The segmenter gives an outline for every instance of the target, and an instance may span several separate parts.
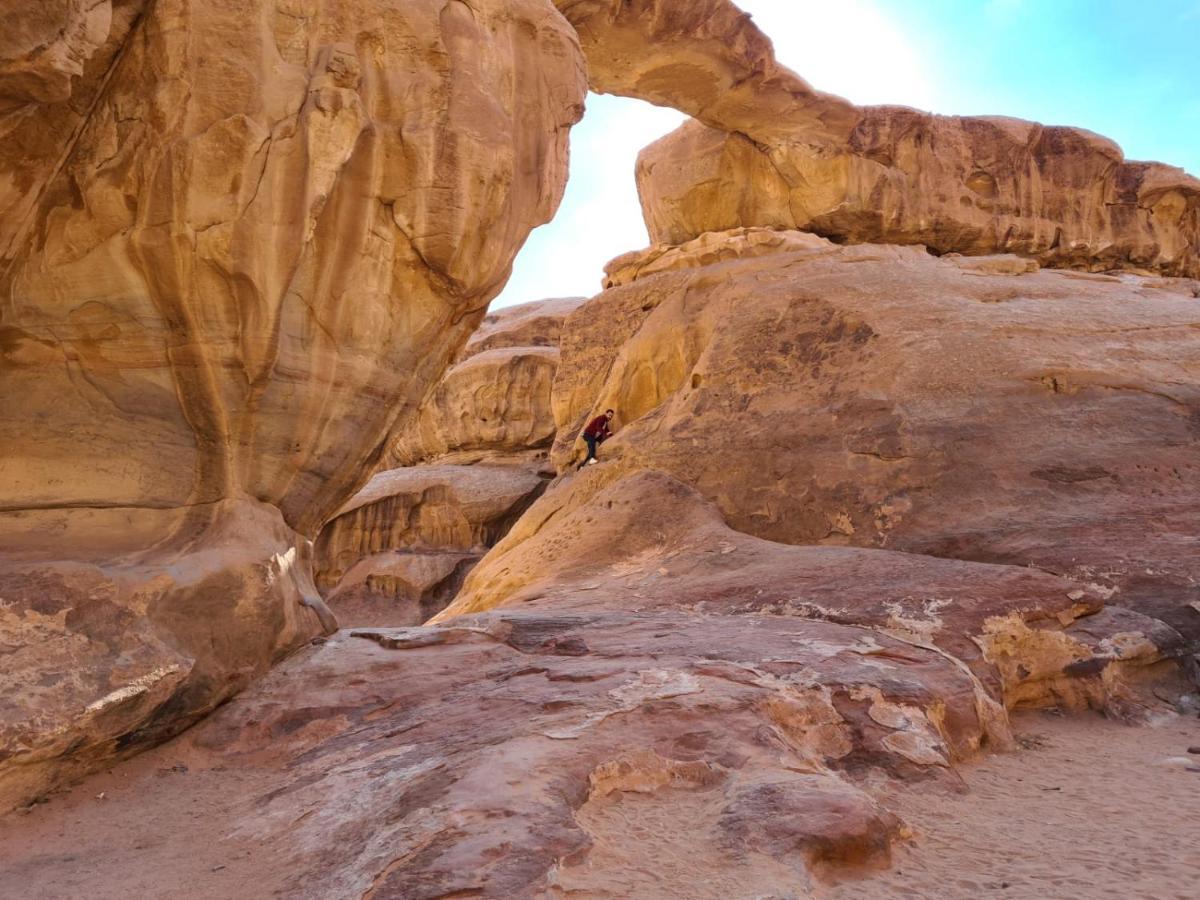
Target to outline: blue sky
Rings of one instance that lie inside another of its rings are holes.
[[[1200,0],[887,0],[736,0],[774,41],[778,58],[819,89],[842,95],[859,104],[899,103],[950,115],[1004,114],[1053,124],[1081,126],[1117,140],[1129,159],[1158,159],[1200,176]],[[510,283],[493,307],[553,296],[592,295],[599,290],[603,265],[612,257],[647,245],[632,175],[638,150],[683,122],[681,114],[629,99],[590,95],[585,120],[573,130],[571,178],[562,207],[554,222],[535,231],[519,256]]]

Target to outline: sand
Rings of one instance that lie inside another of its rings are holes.
[[[893,869],[837,885],[817,886],[812,895],[821,900],[883,900],[887,898],[1155,898],[1200,898],[1200,772],[1163,760],[1188,757],[1188,747],[1200,747],[1200,720],[1175,718],[1153,727],[1132,727],[1089,716],[1026,714],[1015,719],[1022,749],[960,766],[960,777],[907,785],[881,781],[874,787],[916,832],[895,854]],[[205,769],[181,755],[180,744],[169,744],[98,775],[32,809],[0,819],[0,898],[30,900],[157,898],[216,900],[302,895],[282,891],[288,872],[254,839],[230,836],[235,822],[250,811],[255,798],[278,784],[280,772],[242,769]],[[660,878],[657,887],[637,897],[683,897],[684,866],[675,878]],[[737,886],[722,883],[722,898],[761,897],[744,868]],[[668,844],[688,842],[686,827],[662,835]],[[669,860],[669,849],[650,843],[660,864]],[[772,862],[769,881],[777,881],[781,869]],[[808,894],[797,884],[796,898]]]
[[[1200,719],[1176,718],[1152,727],[1133,727],[1090,715],[1021,714],[1013,720],[1022,750],[990,756],[960,768],[966,793],[958,793],[951,784],[892,785],[879,792],[917,834],[895,854],[891,871],[817,894],[823,898],[866,900],[903,897],[956,898],[991,897],[1026,900],[1140,898],[1196,900],[1200,894],[1200,755],[1191,755],[1196,771],[1163,762],[1189,756],[1187,748],[1200,746]]]

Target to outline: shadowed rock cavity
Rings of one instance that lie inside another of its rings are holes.
[[[489,314],[446,374],[429,392],[415,421],[392,436],[379,471],[358,494],[337,511],[316,540],[316,581],[343,626],[418,625],[445,607],[458,592],[467,573],[543,490],[551,473],[546,456],[556,431],[550,406],[552,381],[558,365],[558,341],[564,319],[582,300],[571,298],[531,302]]]

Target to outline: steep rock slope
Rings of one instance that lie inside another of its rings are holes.
[[[554,570],[519,558],[521,544],[539,533],[544,521],[584,507],[603,520],[606,486],[641,470],[667,472],[716,502],[731,527],[759,537],[794,544],[851,545],[1042,568],[1103,589],[1115,602],[1163,620],[1194,638],[1200,637],[1198,578],[1197,412],[1200,408],[1200,284],[1183,280],[1038,271],[1035,264],[1013,257],[934,259],[919,249],[863,245],[844,248],[801,234],[766,256],[740,232],[729,236],[729,261],[654,274],[605,291],[567,319],[553,405],[560,428],[552,458],[563,472],[578,455],[577,430],[596,409],[615,407],[619,432],[605,447],[598,473],[560,479],[470,578],[454,609],[477,609],[512,601],[522,584]]]
[[[168,0],[19,6],[0,46],[0,114],[7,138],[0,153],[0,393],[0,597],[3,676],[15,689],[0,700],[0,809],[33,796],[74,770],[160,738],[208,711],[289,650],[333,624],[312,584],[310,538],[360,485],[392,426],[409,419],[478,323],[529,230],[550,218],[565,186],[567,131],[581,113],[585,80],[576,35],[547,1],[513,0],[478,9],[438,2],[311,2],[300,16],[288,6],[245,0],[217,5]]]

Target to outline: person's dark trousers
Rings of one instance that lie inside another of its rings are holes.
[[[580,466],[580,468],[587,464],[589,460],[596,458],[596,452],[598,444],[597,438],[589,435],[584,435],[584,439],[588,447],[588,455]]]

